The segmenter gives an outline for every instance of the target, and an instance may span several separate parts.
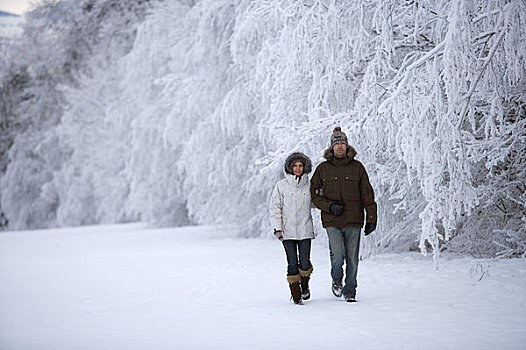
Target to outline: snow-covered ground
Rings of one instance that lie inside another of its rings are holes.
[[[443,256],[437,272],[431,258],[415,253],[381,255],[361,261],[359,276],[358,303],[350,304],[333,297],[330,291],[329,262],[324,236],[313,245],[312,260],[315,269],[312,281],[312,298],[302,306],[292,305],[285,279],[285,256],[278,240],[242,239],[226,228],[203,226],[168,229],[152,229],[140,224],[0,233],[0,349],[295,349],[526,349],[526,259],[489,261]]]

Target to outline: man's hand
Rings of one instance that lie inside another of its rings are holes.
[[[376,230],[377,223],[366,223],[364,231],[365,235],[366,236],[367,236],[371,233]]]
[[[274,230],[274,234],[276,237],[277,238],[281,241],[283,241],[284,237],[283,239],[283,232],[280,230]]]
[[[336,202],[330,205],[329,210],[330,213],[336,216],[338,216],[342,214],[344,210],[344,204]]]

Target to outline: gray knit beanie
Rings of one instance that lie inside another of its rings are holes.
[[[342,132],[340,127],[335,127],[331,136],[330,141],[330,147],[332,148],[335,144],[339,143],[343,143],[347,145],[348,145],[348,140],[346,134],[343,132]]]

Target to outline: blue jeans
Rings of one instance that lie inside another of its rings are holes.
[[[310,259],[311,243],[311,239],[305,239],[303,240],[284,240],[282,241],[286,254],[288,266],[287,269],[287,276],[299,275],[299,269],[304,270],[310,269],[311,265]],[[299,253],[299,265],[298,262],[298,251]]]
[[[340,285],[344,277],[343,268],[344,261],[346,263],[345,278],[345,284],[342,291],[343,295],[356,295],[357,281],[357,275],[359,259],[359,247],[360,243],[361,227],[357,226],[349,226],[344,228],[332,227],[327,227],[326,230],[328,235],[331,265],[331,278]]]

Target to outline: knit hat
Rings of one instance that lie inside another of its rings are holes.
[[[286,173],[294,175],[293,174],[293,167],[294,163],[298,161],[302,162],[304,169],[303,174],[307,174],[311,172],[312,168],[312,164],[310,159],[304,154],[300,152],[295,152],[291,154],[290,154],[285,161],[285,166],[284,164],[285,171]]]
[[[348,145],[348,140],[346,134],[343,132],[342,132],[340,127],[335,127],[331,136],[330,141],[330,147],[332,148],[335,144],[339,143],[343,143],[347,145]]]

